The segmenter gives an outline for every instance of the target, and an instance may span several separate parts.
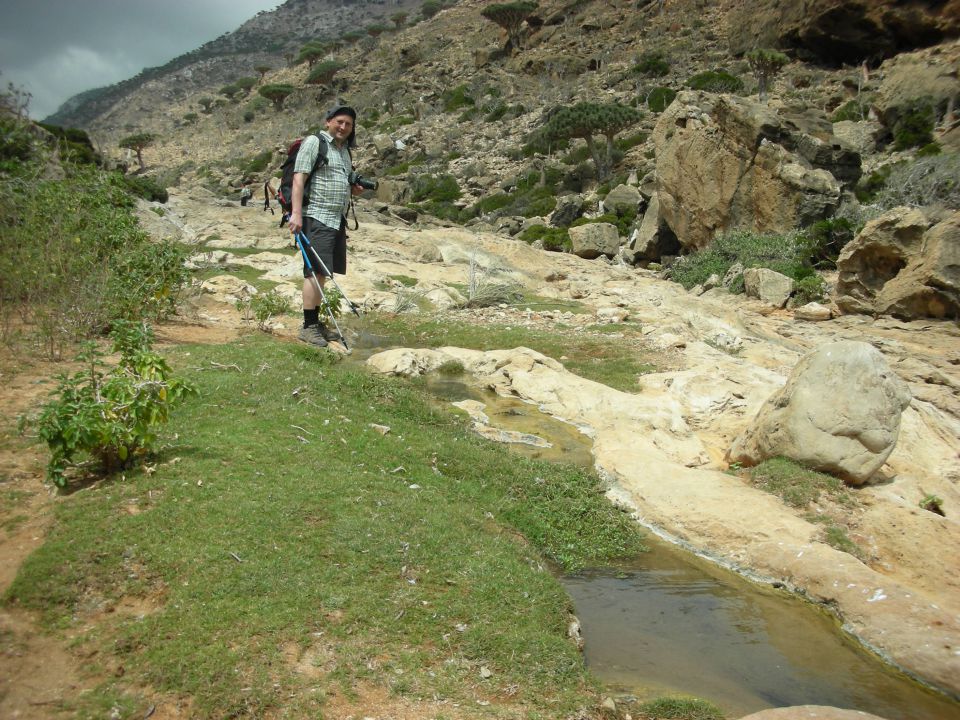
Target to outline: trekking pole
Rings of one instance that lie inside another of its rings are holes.
[[[328,314],[334,325],[342,343],[347,350],[350,349],[328,301],[317,276],[316,270],[309,258],[306,248],[310,247],[309,239],[300,231],[296,234],[295,238],[305,263],[311,274],[311,277],[316,288],[320,294],[323,304],[326,309]],[[322,260],[317,256],[320,261],[321,265],[325,267]]]
[[[339,285],[330,271],[326,266],[322,259],[317,254],[317,258],[326,277],[328,277],[333,283],[336,288],[340,293],[343,299],[347,304],[349,308],[358,318],[361,317],[359,310],[355,304],[348,298]],[[304,239],[309,247],[309,241],[304,234]],[[301,235],[303,235],[301,230]]]

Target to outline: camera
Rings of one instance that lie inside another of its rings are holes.
[[[357,185],[367,190],[376,190],[378,186],[377,180],[372,180],[365,178],[355,171],[350,171],[348,178],[349,185]]]

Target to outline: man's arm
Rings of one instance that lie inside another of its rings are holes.
[[[305,180],[307,176],[305,173],[295,173],[293,179],[292,187],[291,210],[289,221],[288,221],[291,233],[295,235],[301,231],[303,225],[302,212],[302,208]]]

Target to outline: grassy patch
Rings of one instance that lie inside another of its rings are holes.
[[[658,356],[638,349],[633,343],[625,342],[623,337],[611,338],[583,331],[553,332],[503,325],[480,325],[456,322],[447,317],[443,319],[403,316],[368,316],[368,320],[376,329],[376,333],[391,338],[398,344],[426,347],[456,346],[475,349],[527,347],[561,361],[568,370],[580,376],[626,392],[637,392],[638,377],[656,369]],[[640,340],[640,328],[636,326],[633,331],[623,333],[629,339]]]
[[[571,569],[638,552],[643,538],[634,522],[605,499],[598,477],[579,468],[526,459],[473,436],[461,416],[436,410],[416,386],[336,364],[323,352],[257,337],[230,345],[179,347],[169,358],[179,374],[195,383],[201,395],[177,410],[168,427],[167,443],[151,466],[63,498],[44,546],[29,558],[5,597],[6,603],[38,610],[49,625],[69,629],[89,653],[90,670],[110,679],[86,701],[147,710],[135,687],[191,698],[196,717],[262,716],[320,717],[328,692],[349,697],[359,686],[381,687],[395,696],[473,703],[478,696],[523,709],[510,717],[568,717],[596,699],[578,651],[564,636],[570,602],[543,559]],[[123,598],[141,599],[145,612],[107,612]],[[480,681],[479,667],[488,667],[493,675]],[[297,662],[306,662],[311,672],[297,672]]]
[[[785,458],[772,458],[761,463],[751,470],[751,480],[754,485],[781,498],[786,504],[799,509],[805,508],[811,503],[818,501],[822,493],[841,503],[850,503],[851,499],[842,481],[830,475],[813,471]]]
[[[701,699],[682,696],[670,696],[658,698],[642,704],[640,708],[645,717],[657,720],[723,720],[724,714],[718,707]]]

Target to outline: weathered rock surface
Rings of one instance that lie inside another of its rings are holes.
[[[609,223],[600,222],[598,223],[589,223],[569,229],[573,253],[581,258],[592,259],[600,256],[613,257],[618,251],[620,242],[619,235],[616,227]]]
[[[837,177],[854,178],[859,176],[859,155],[831,134],[825,118],[815,121],[809,113],[779,113],[772,108],[741,97],[685,91],[680,93],[658,120],[652,135],[657,153],[657,193],[660,205],[660,221],[671,229],[684,249],[697,250],[709,244],[717,232],[732,229],[785,232],[830,216],[839,204],[842,185]]]
[[[789,299],[794,287],[794,283],[792,279],[777,272],[766,268],[748,268],[743,273],[745,293],[749,297],[754,297],[776,307],[784,307]]]
[[[848,313],[888,314],[902,319],[960,317],[960,212],[955,212],[945,220],[934,225],[921,209],[896,208],[867,224],[854,240],[845,246],[837,261],[839,275],[835,296],[838,307]]]
[[[892,0],[813,0],[802,3],[782,3],[775,0],[751,0],[739,5],[728,17],[729,44],[734,53],[741,54],[758,47],[776,47],[793,49],[798,56],[831,64],[857,64],[890,56],[895,53],[931,45],[960,34],[960,20],[956,1],[903,3]]]
[[[891,371],[880,352],[867,343],[845,341],[825,344],[802,359],[794,369],[785,386],[769,399],[746,432],[736,440],[729,454],[731,461],[754,465],[766,459],[779,456],[790,458],[807,467],[838,476],[857,486],[868,481],[879,469],[893,450],[899,434],[901,412],[909,405],[911,397],[905,383]]]
[[[844,709],[826,706],[812,705],[806,705],[770,709],[746,715],[740,720],[885,720],[878,716],[862,711]]]

